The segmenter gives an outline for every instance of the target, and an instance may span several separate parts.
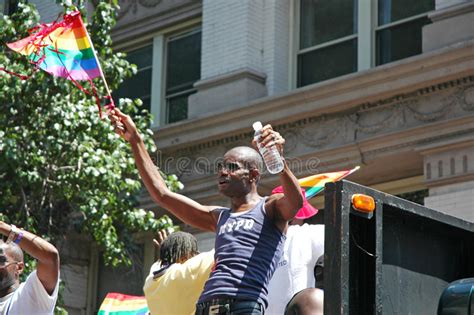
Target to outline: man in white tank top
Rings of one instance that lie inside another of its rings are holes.
[[[0,241],[0,315],[25,315],[29,314],[42,315],[52,315],[53,313],[57,298],[59,283],[59,255],[57,249],[50,243],[36,235],[0,221],[0,233],[7,238],[6,242]],[[37,260],[37,268],[27,278],[25,282],[20,283],[20,275],[24,272],[23,250]]]

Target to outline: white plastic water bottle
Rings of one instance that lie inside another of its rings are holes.
[[[252,124],[255,131],[254,138],[257,142],[257,146],[263,158],[265,163],[268,170],[271,174],[275,174],[279,173],[283,170],[284,166],[282,158],[275,145],[269,147],[265,147],[260,144],[259,139],[263,127],[262,122],[258,121]]]

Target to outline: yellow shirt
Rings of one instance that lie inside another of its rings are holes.
[[[152,266],[143,288],[149,309],[152,315],[180,315],[195,314],[195,305],[203,289],[204,285],[208,278],[214,263],[214,250],[197,255],[181,264],[177,263],[173,264],[161,275],[153,280],[153,272],[160,269],[161,265],[158,261]]]

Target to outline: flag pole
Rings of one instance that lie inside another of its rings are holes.
[[[100,61],[98,57],[92,41],[89,34],[87,29],[84,24],[82,20],[82,17],[79,10],[76,11],[78,11],[81,22],[84,27],[87,38],[91,46],[94,56],[97,61],[98,66],[100,75],[104,83],[107,92],[110,99],[112,108],[116,107],[115,106],[111,93],[106,80],[101,66]]]

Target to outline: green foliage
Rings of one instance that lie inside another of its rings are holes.
[[[104,261],[110,265],[131,264],[126,242],[135,231],[155,230],[173,225],[167,217],[156,219],[153,212],[137,208],[137,199],[141,186],[129,146],[115,134],[108,119],[100,119],[94,99],[80,90],[70,81],[52,76],[39,70],[30,80],[22,80],[5,73],[0,73],[0,214],[2,220],[16,224],[57,244],[70,230],[87,234],[103,248]],[[88,28],[110,88],[115,90],[125,79],[136,73],[136,67],[126,61],[123,54],[113,52],[110,31],[115,23],[116,0],[98,3],[88,24]],[[11,16],[0,16],[0,66],[17,73],[32,74],[32,67],[24,56],[9,51],[4,44],[28,36],[27,30],[38,24],[39,16],[33,5],[20,4],[17,12]],[[132,116],[145,138],[147,149],[155,151],[149,128],[151,117],[147,112],[140,109],[141,100],[121,99],[118,107]],[[174,176],[164,176],[171,188],[176,190],[182,186]],[[106,95],[105,89],[99,78],[94,80],[100,96]],[[87,82],[82,85],[89,88]]]

